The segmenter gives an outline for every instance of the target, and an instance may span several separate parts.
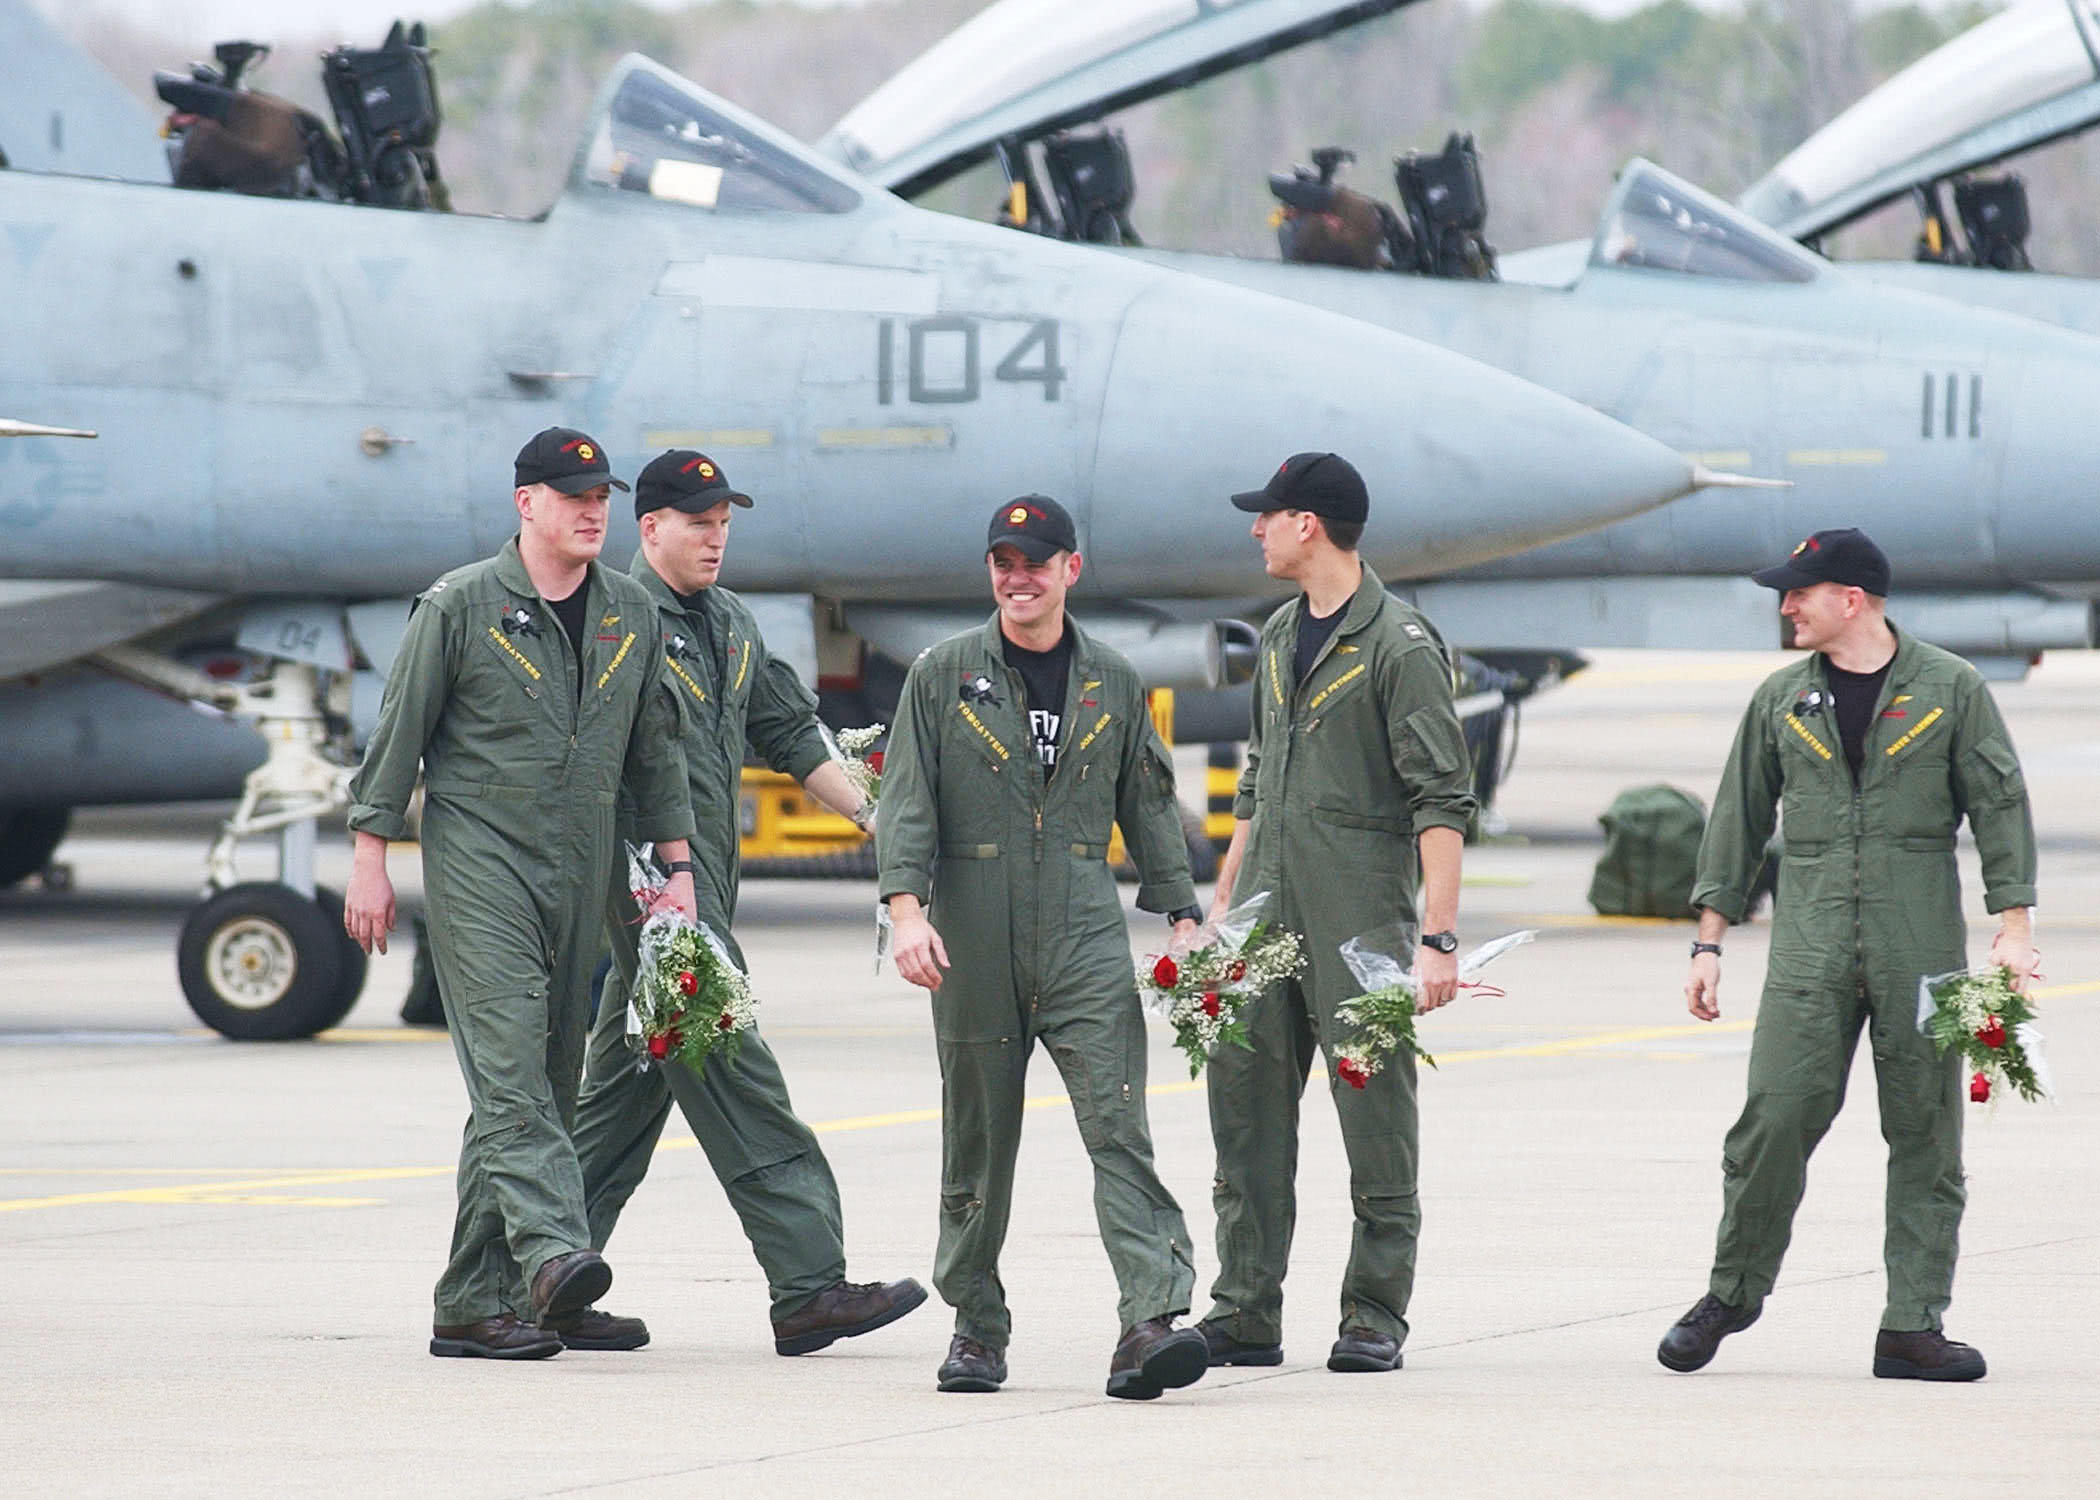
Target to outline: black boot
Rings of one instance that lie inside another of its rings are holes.
[[[1722,1338],[1755,1324],[1762,1309],[1749,1310],[1729,1304],[1708,1293],[1665,1333],[1656,1355],[1665,1367],[1681,1373],[1696,1371],[1712,1361]]]
[[[1957,1382],[1973,1381],[1986,1375],[1986,1363],[1979,1351],[1969,1345],[1949,1340],[1938,1330],[1898,1331],[1883,1329],[1877,1335],[1872,1374],[1880,1378]]]

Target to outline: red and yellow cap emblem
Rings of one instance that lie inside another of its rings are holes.
[[[1024,525],[1029,516],[1028,508],[1017,505],[1010,510],[1007,516],[1008,525],[1015,526]]]

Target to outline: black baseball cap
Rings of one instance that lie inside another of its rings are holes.
[[[1287,510],[1303,510],[1335,521],[1363,523],[1368,515],[1368,493],[1361,475],[1348,461],[1333,453],[1309,452],[1292,455],[1277,470],[1262,489],[1232,495],[1232,504],[1244,511],[1259,513]]]
[[[1858,587],[1879,598],[1888,596],[1892,573],[1886,555],[1865,533],[1855,528],[1820,530],[1800,543],[1784,563],[1752,573],[1752,580],[1763,587],[1784,591],[1826,582]]]
[[[1078,552],[1078,545],[1074,523],[1068,512],[1056,501],[1040,494],[1027,494],[1002,504],[993,514],[988,531],[987,552],[1002,544],[1012,544],[1032,562],[1042,563],[1058,552]]]
[[[635,492],[635,510],[637,517],[661,508],[672,508],[697,515],[725,502],[748,508],[755,504],[750,496],[732,487],[717,463],[695,450],[669,450],[647,464],[638,477]]]
[[[532,484],[544,484],[563,494],[575,495],[604,484],[626,492],[630,486],[612,475],[604,447],[579,430],[563,427],[551,427],[536,434],[519,451],[515,460],[515,484],[520,487]]]

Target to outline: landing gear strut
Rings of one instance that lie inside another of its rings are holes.
[[[178,944],[178,971],[185,997],[200,1020],[232,1039],[283,1040],[308,1037],[338,1023],[355,1004],[366,977],[367,957],[343,931],[341,895],[314,883],[316,822],[347,807],[349,772],[333,758],[323,671],[310,664],[278,659],[264,682],[234,685],[215,682],[173,661],[134,648],[116,647],[101,654],[101,664],[111,671],[253,719],[269,747],[266,761],[248,776],[242,798],[207,855],[205,899],[185,920]],[[278,868],[275,882],[239,881],[234,859],[240,841],[270,832],[277,834]]]

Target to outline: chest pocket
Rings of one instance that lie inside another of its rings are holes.
[[[640,666],[640,654],[635,651],[639,636],[634,631],[623,632],[619,643],[602,665],[598,666],[592,678],[592,689],[600,699],[609,704],[625,701],[631,702],[639,693],[643,675]]]
[[[752,639],[747,635],[738,634],[731,637],[722,657],[723,672],[720,684],[720,695],[724,709],[736,709],[747,701],[752,687],[755,654]]]
[[[944,752],[956,751],[977,756],[995,771],[1003,773],[1018,767],[1017,753],[1033,753],[1033,749],[1003,721],[1002,716],[982,702],[972,703],[958,699],[952,703],[943,726]]]
[[[1122,715],[1104,706],[1077,708],[1075,724],[1060,760],[1053,787],[1067,796],[1074,816],[1075,834],[1088,843],[1106,844],[1115,814],[1116,781],[1126,733],[1133,732]]]
[[[1323,666],[1324,683],[1312,690],[1306,700],[1306,711],[1309,716],[1316,717],[1332,711],[1339,703],[1360,690],[1370,677],[1369,660],[1353,647],[1337,646]]]
[[[492,670],[476,674],[482,688],[493,701],[504,701],[515,693],[536,700],[551,689],[544,663],[545,648],[541,638],[522,631],[507,632],[501,623],[484,620],[478,643],[493,656]]]

